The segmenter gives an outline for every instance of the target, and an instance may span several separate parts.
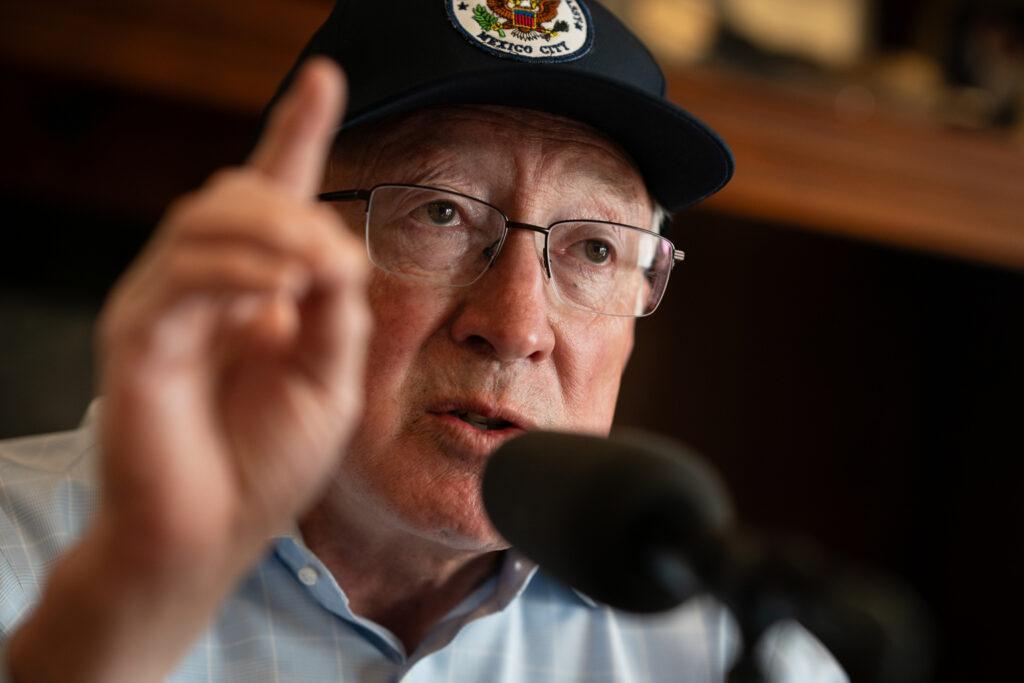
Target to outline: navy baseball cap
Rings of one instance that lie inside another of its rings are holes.
[[[670,211],[677,211],[715,193],[727,183],[735,169],[731,152],[718,135],[700,120],[665,99],[665,78],[649,51],[612,13],[593,0],[417,0],[401,2],[371,2],[367,0],[339,0],[327,20],[316,32],[281,85],[271,104],[284,92],[304,61],[316,54],[331,57],[345,69],[350,85],[349,106],[342,130],[432,105],[469,104],[503,105],[540,110],[584,122],[616,141],[633,157],[652,195]]]

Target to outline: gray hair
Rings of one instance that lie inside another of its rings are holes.
[[[662,204],[652,198],[653,212],[650,228],[651,231],[661,234],[663,230],[667,226],[671,219],[671,214]]]

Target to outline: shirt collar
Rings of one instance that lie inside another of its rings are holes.
[[[497,577],[495,595],[498,609],[503,609],[521,596],[531,584],[540,569],[537,564],[514,547],[505,552]],[[275,538],[275,549],[278,556],[290,566],[297,568],[312,560],[319,564],[319,559],[305,544],[300,530],[296,524],[288,531]],[[568,589],[586,606],[592,608],[599,607],[598,603],[585,594],[573,588]],[[339,586],[343,595],[345,590]]]

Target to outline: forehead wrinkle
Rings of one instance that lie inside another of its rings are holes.
[[[580,215],[575,207],[562,209],[576,214],[567,218],[591,218],[646,225],[651,202],[642,179],[631,158],[615,143],[585,124],[544,112],[500,106],[480,105],[455,105],[428,108],[356,129],[353,138],[363,154],[347,157],[364,162],[356,171],[364,180],[372,178],[373,182],[411,182],[447,186],[479,195],[481,176],[473,162],[478,134],[468,139],[458,129],[516,131],[516,145],[508,154],[508,177],[499,179],[525,188],[534,185],[537,178],[552,178],[540,185],[547,189],[556,205],[569,197],[593,214]],[[595,199],[604,193],[608,199]],[[526,203],[533,205],[538,196]]]
[[[354,146],[363,152],[358,155],[349,155],[344,158],[362,162],[357,172],[362,184],[371,184],[392,182],[448,186],[454,189],[472,189],[479,179],[473,172],[472,165],[466,163],[466,152],[471,146],[453,142],[441,143],[438,139],[444,139],[443,126],[434,125],[424,132],[430,122],[428,117],[413,117],[396,125],[382,125],[368,131],[362,131]]]
[[[387,166],[390,179],[382,176],[379,180],[385,182],[401,182],[446,187],[458,190],[473,190],[475,182],[479,182],[465,162],[464,157],[455,149],[428,144],[411,151],[405,150],[400,157],[396,156]]]
[[[489,121],[484,122],[494,128],[506,128],[513,124],[517,130],[517,148],[536,148],[539,170],[551,168],[556,178],[565,178],[573,175],[562,172],[562,168],[578,171],[585,168],[587,174],[606,185],[611,192],[630,202],[642,196],[646,205],[646,190],[639,171],[632,159],[620,146],[595,129],[579,122],[544,112],[495,106],[491,107],[478,107],[493,117],[503,119],[501,122]],[[626,168],[633,172],[637,192],[633,193],[623,187],[623,172]]]
[[[630,157],[615,143],[596,130],[575,121],[543,112],[496,107],[481,107],[492,119],[483,123],[496,128],[506,128],[513,123],[517,131],[516,150],[528,150],[531,154],[515,154],[512,159],[518,185],[526,186],[531,178],[553,178],[555,182],[545,182],[542,186],[550,189],[552,198],[563,205],[567,197],[575,199],[585,196],[585,200],[577,202],[577,207],[563,209],[574,215],[566,215],[562,219],[589,218],[646,226],[653,208],[652,201],[639,171]],[[578,191],[581,185],[587,189],[585,194]],[[604,192],[606,199],[595,199]],[[480,122],[478,117],[466,117]]]
[[[632,160],[618,145],[596,129],[577,121],[543,111],[494,105],[475,105],[471,106],[455,106],[443,108],[447,118],[453,121],[479,123],[503,130],[514,128],[518,139],[525,143],[534,142],[585,146],[591,148],[601,156],[613,156],[626,165],[634,167]]]
[[[638,177],[633,181],[623,172],[604,165],[594,165],[592,157],[580,152],[575,154],[551,157],[546,163],[550,168],[545,170],[556,180],[550,187],[554,196],[573,199],[573,206],[565,208],[574,215],[564,217],[568,219],[585,218],[610,221],[644,226],[649,222],[648,216],[652,208],[650,199],[645,187]],[[592,163],[585,179],[576,174],[562,172],[563,168],[579,168],[586,160]]]

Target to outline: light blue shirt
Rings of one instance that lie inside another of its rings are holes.
[[[264,558],[240,581],[217,617],[168,679],[172,681],[361,681],[456,682],[571,681],[721,681],[735,649],[734,625],[728,614],[710,598],[695,599],[664,615],[641,617],[611,610],[554,581],[514,551],[507,552],[499,571],[441,620],[411,654],[389,630],[351,611],[345,593],[326,568],[295,534],[277,538]],[[95,423],[97,408],[94,403],[78,431],[0,442],[0,649],[37,600],[56,560],[79,539],[97,507]],[[838,683],[847,679],[821,645],[794,623],[775,629],[759,649],[775,680]],[[0,683],[7,681],[4,666],[0,666]]]

